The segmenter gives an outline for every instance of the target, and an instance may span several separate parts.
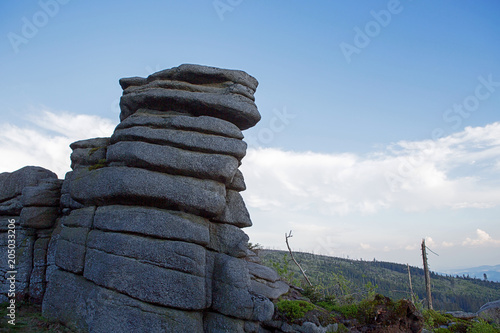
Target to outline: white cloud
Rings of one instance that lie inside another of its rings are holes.
[[[75,141],[97,137],[111,136],[115,125],[110,119],[89,115],[77,115],[65,112],[53,112],[45,109],[37,114],[28,117],[28,122],[21,127],[6,123],[0,124],[0,159],[0,172],[11,172],[27,165],[34,165],[44,167],[58,174],[59,178],[64,178],[64,174],[70,170],[70,158],[71,150],[68,145]]]
[[[424,244],[429,247],[434,247],[436,244],[434,240],[430,237],[426,237],[425,240],[426,243]]]
[[[463,241],[463,245],[468,246],[478,246],[487,245],[500,246],[500,240],[493,239],[488,233],[478,228],[476,231],[476,238],[473,239],[468,237]]]
[[[443,241],[441,245],[446,248],[447,247],[453,247],[454,245],[454,243],[452,242]]]
[[[500,158],[500,122],[481,127],[467,128],[463,131],[440,139],[436,141],[428,140],[414,142],[402,141],[387,147],[387,149],[363,156],[351,153],[331,154],[285,151],[273,148],[250,149],[243,162],[242,169],[246,179],[248,189],[245,195],[246,202],[250,207],[262,210],[283,209],[295,211],[311,211],[325,215],[344,215],[356,212],[364,214],[370,214],[391,208],[395,208],[410,212],[424,211],[435,208],[487,208],[500,205],[500,172],[498,165]]]
[[[371,246],[369,244],[361,243],[360,244],[361,249],[366,250],[372,249],[371,248]]]

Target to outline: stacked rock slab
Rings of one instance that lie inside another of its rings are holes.
[[[249,256],[248,237],[241,229],[252,224],[240,193],[246,187],[239,168],[246,151],[246,144],[241,131],[255,125],[261,119],[253,98],[258,82],[245,72],[194,65],[183,65],[142,78],[136,77],[119,80],[122,88],[120,123],[111,137],[80,141],[72,144],[72,172],[68,173],[62,188],[61,202],[64,215],[53,237],[56,241],[55,262],[58,268],[51,276],[43,303],[43,315],[60,321],[81,331],[104,332],[259,332],[261,322],[271,319],[275,308],[271,301],[287,291],[289,286],[279,280],[275,272],[259,264]]]
[[[8,301],[9,290],[14,290],[17,300],[30,300],[38,303],[42,302],[47,279],[46,272],[50,271],[47,254],[50,237],[59,214],[59,203],[61,184],[55,173],[40,167],[28,166],[11,173],[0,173],[0,250],[3,255],[0,258],[0,302]],[[15,288],[10,288],[11,282],[15,279]]]

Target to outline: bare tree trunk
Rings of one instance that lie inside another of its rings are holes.
[[[432,302],[431,287],[430,274],[428,266],[427,257],[427,255],[425,243],[425,238],[424,240],[423,238],[421,247],[422,249],[423,263],[424,267],[425,279],[427,298],[427,303],[428,309],[433,309]]]
[[[285,233],[286,244],[288,249],[291,256],[291,258],[298,267],[304,277],[309,285],[310,286],[312,287],[312,285],[310,281],[306,275],[305,272],[300,265],[295,259],[294,257],[291,249],[288,242],[288,238],[294,237],[292,236],[292,232],[291,229],[288,235]]]
[[[412,302],[415,304],[415,299],[413,290],[412,285],[411,275],[410,270],[409,264],[407,264],[408,273],[409,281],[409,285],[411,297]]]

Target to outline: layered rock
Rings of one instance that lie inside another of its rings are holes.
[[[487,321],[493,323],[497,325],[500,325],[500,300],[496,300],[496,301],[489,302],[483,305],[477,312],[478,316]]]
[[[59,215],[59,205],[61,182],[53,172],[39,167],[28,166],[11,173],[0,173],[0,235],[0,250],[3,254],[0,259],[0,302],[6,301],[9,287],[6,279],[8,271],[15,271],[16,283],[16,299],[29,299],[38,303],[42,302],[47,280],[46,274],[47,268],[50,272],[50,264],[47,260],[48,247],[51,235]],[[11,245],[15,243],[15,257],[12,262],[7,255],[9,247],[9,239]],[[9,230],[8,225],[13,223],[16,227]]]
[[[54,260],[58,268],[50,274],[50,280],[43,303],[43,315],[85,331],[102,332],[146,331],[155,332],[258,332],[261,322],[271,319],[275,308],[271,301],[287,291],[289,286],[279,280],[275,272],[250,260],[248,248],[248,237],[241,228],[253,225],[240,193],[245,187],[243,176],[238,169],[247,149],[241,131],[255,125],[260,119],[253,97],[258,81],[244,72],[193,65],[182,66],[153,74],[147,78],[131,78],[119,80],[124,91],[121,101],[121,121],[111,137],[80,141],[72,144],[72,172],[68,173],[62,187],[61,204],[64,213],[49,245],[56,248]]]

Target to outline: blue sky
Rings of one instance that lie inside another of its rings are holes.
[[[12,171],[26,164],[41,165],[58,172],[61,178],[69,168],[69,142],[110,133],[118,122],[119,77],[146,76],[158,70],[193,63],[245,70],[260,81],[255,98],[263,119],[256,127],[245,132],[250,151],[242,166],[249,187],[244,196],[255,226],[246,230],[252,241],[269,247],[284,248],[284,232],[294,229],[293,247],[306,251],[358,258],[388,260],[420,265],[418,244],[424,236],[440,256],[433,259],[435,269],[500,263],[500,130],[499,117],[500,93],[500,4],[495,1],[314,1],[256,1],[240,0],[113,2],[66,0],[45,0],[0,3],[0,87],[1,171]]]

